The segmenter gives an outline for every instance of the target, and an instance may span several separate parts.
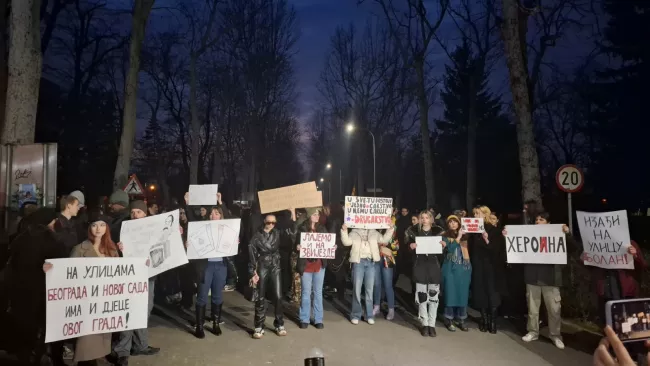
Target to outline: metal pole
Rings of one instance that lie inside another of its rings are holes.
[[[573,233],[573,226],[572,207],[572,195],[571,193],[567,193],[568,209],[568,225],[571,233]]]
[[[376,192],[377,194],[376,187],[376,161],[375,142],[375,138],[373,133],[369,130],[368,131],[372,138],[373,161],[373,196],[376,197]]]
[[[343,200],[344,198],[342,188],[342,171],[343,170],[339,169],[339,192],[340,200]]]

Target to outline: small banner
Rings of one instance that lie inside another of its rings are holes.
[[[302,232],[300,240],[300,258],[310,258],[333,259],[335,258],[336,244],[336,234],[328,233],[310,233]]]
[[[386,229],[392,226],[392,208],[393,202],[392,198],[374,197],[345,196],[345,223],[348,228],[379,229]]]
[[[462,218],[461,224],[461,228],[464,232],[469,233],[482,233],[485,231],[484,224],[484,218]]]
[[[628,226],[627,210],[616,211],[599,213],[594,213],[578,211],[576,213],[583,245],[583,249],[586,256],[583,264],[608,269],[634,269],[634,263],[633,256],[627,252],[631,244],[630,236]]]
[[[507,263],[547,264],[567,264],[567,251],[566,238],[562,229],[563,225],[559,224],[546,224],[542,225],[509,225],[505,227],[506,233]]]

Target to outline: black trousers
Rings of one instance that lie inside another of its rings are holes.
[[[196,271],[194,267],[192,261],[180,267],[179,271],[180,283],[182,298],[181,305],[188,308],[192,306],[193,302],[193,297],[196,292]]]
[[[232,256],[234,257],[225,257],[224,260],[227,265],[227,285],[237,286],[238,278],[237,270],[235,262],[236,262],[236,256]]]
[[[280,257],[279,255],[269,258],[258,261],[257,272],[259,277],[259,281],[257,286],[258,290],[258,298],[255,304],[255,313],[254,324],[255,328],[264,328],[266,318],[267,298],[267,294],[270,294],[274,302],[275,314],[274,327],[279,327],[284,326],[283,314],[282,291]]]
[[[291,258],[291,252],[287,252],[281,251],[280,254],[281,279],[282,286],[280,292],[286,296],[291,296],[293,273]]]

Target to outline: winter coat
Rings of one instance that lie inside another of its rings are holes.
[[[112,220],[110,224],[110,229],[111,239],[116,243],[120,243],[120,238],[121,226],[122,222],[130,219],[130,213],[128,209],[123,209],[123,210],[116,212],[111,213],[110,216]]]
[[[379,245],[381,243],[389,243],[393,233],[393,229],[391,226],[383,235],[376,230],[372,229],[354,229],[348,234],[347,230],[341,230],[341,242],[346,246],[351,246],[350,259],[350,263],[359,263],[363,239],[367,234],[367,239],[369,243],[370,249],[372,256],[373,262],[377,262],[380,260]]]
[[[468,234],[468,248],[470,259],[472,266],[472,278],[471,282],[473,307],[479,309],[495,308],[501,305],[501,297],[506,294],[505,267],[506,260],[505,257],[505,239],[499,229],[486,222],[485,230],[488,234],[489,244],[485,242],[481,234]]]
[[[412,278],[415,283],[422,284],[441,284],[441,268],[439,263],[438,255],[434,254],[416,254],[416,250],[411,250],[411,256],[414,258],[412,272],[413,270]],[[441,227],[433,225],[429,231],[424,231],[421,225],[418,224],[410,227],[405,233],[405,243],[410,248],[410,244],[416,242],[416,237],[421,236],[440,236],[443,230]]]

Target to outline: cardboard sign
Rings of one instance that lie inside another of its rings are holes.
[[[594,213],[577,211],[577,218],[583,244],[583,249],[586,255],[584,264],[587,265],[610,269],[634,269],[634,263],[633,256],[628,253],[628,249],[631,245],[628,224],[627,212],[625,210],[600,213]]]
[[[461,218],[461,228],[464,232],[469,233],[482,233],[485,231],[484,224],[484,218]]]
[[[45,339],[46,343],[94,334],[109,333],[135,329],[147,328],[148,310],[148,281],[149,275],[146,263],[147,258],[66,258],[62,259],[47,259],[53,266],[46,274],[46,330]]]
[[[442,241],[442,236],[427,236],[425,237],[416,237],[416,254],[443,254],[443,248],[440,242]]]
[[[392,198],[374,197],[345,196],[345,223],[348,228],[381,229],[386,229],[392,226],[392,218],[391,220],[393,202]]]
[[[562,229],[563,225],[553,224],[546,224],[544,225],[510,225],[505,228],[507,232],[506,238],[507,260],[508,263],[549,264],[567,264],[567,251],[566,238]]]
[[[207,258],[228,257],[233,256],[238,254],[239,238],[241,223],[241,219],[225,219],[221,220],[216,220],[189,222],[188,226],[187,255],[188,259],[200,259]]]
[[[285,210],[292,208],[296,209],[301,208],[318,207],[322,206],[322,192],[316,190],[316,183],[312,181],[306,183],[262,191],[258,192],[261,212],[263,214]]]
[[[217,198],[218,188],[218,184],[207,184],[203,185],[189,185],[189,200],[188,205],[193,206],[216,206],[218,203]]]
[[[124,221],[121,226],[120,239],[124,246],[123,257],[148,257],[151,261],[151,265],[149,269],[150,278],[171,269],[182,265],[188,263],[187,256],[180,232],[179,225],[179,210],[139,219]]]
[[[300,246],[300,258],[312,258],[333,259],[335,258],[336,244],[336,234],[328,233],[308,233],[305,232],[301,233]]]

